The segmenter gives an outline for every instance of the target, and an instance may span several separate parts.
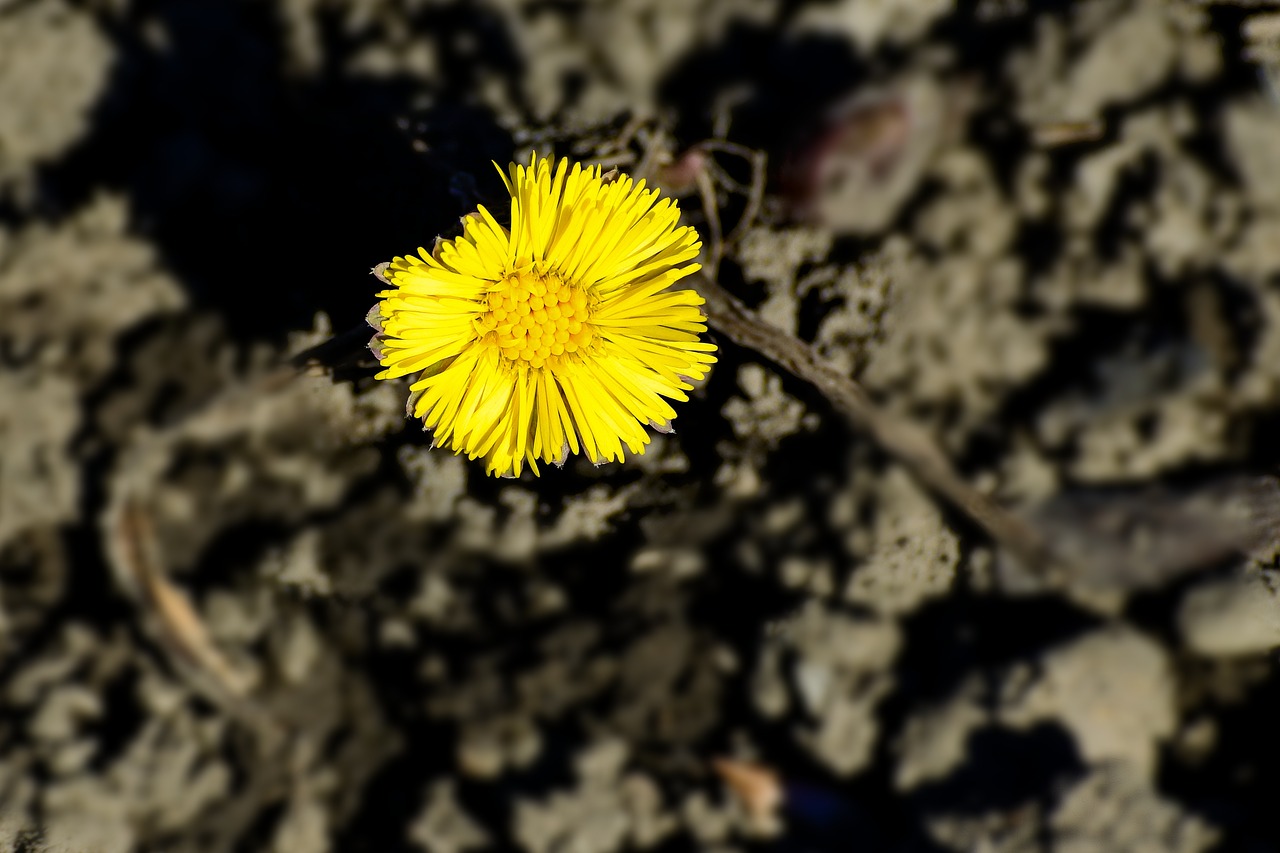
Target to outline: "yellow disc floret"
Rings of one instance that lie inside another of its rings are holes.
[[[564,355],[588,350],[595,334],[590,324],[589,298],[585,289],[566,282],[556,273],[540,274],[530,271],[512,274],[496,284],[486,296],[487,310],[476,319],[477,332],[499,349],[508,362],[527,362],[530,367],[539,368]]]

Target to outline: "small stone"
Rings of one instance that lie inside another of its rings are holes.
[[[1260,654],[1280,645],[1280,600],[1273,585],[1272,572],[1251,569],[1230,577],[1207,580],[1190,589],[1184,597],[1178,611],[1177,623],[1184,642],[1196,653],[1212,657],[1224,657]]]

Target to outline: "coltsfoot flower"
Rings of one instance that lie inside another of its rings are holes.
[[[715,345],[698,339],[706,327],[697,292],[670,286],[696,270],[700,241],[692,227],[680,226],[676,203],[626,176],[614,178],[562,159],[553,172],[550,160],[534,158],[528,167],[513,164],[503,178],[511,195],[511,228],[505,228],[483,207],[464,218],[464,235],[378,267],[392,288],[381,292],[369,320],[377,332],[371,345],[384,368],[377,378],[388,379],[414,374],[407,411],[434,432],[435,444],[485,460],[489,474],[517,477],[526,463],[537,474],[539,462],[561,465],[570,453],[583,453],[596,464],[643,452],[650,439],[646,427],[668,432],[675,412],[666,400],[686,401],[691,380],[702,380],[715,360]]]

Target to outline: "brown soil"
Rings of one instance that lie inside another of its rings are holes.
[[[1163,0],[920,2],[737,0],[581,2],[0,0],[0,851],[379,853],[690,851],[1279,851],[1276,645],[1280,647],[1280,505],[1274,484],[1280,388],[1280,21],[1262,5]],[[370,267],[432,241],[501,187],[492,167],[536,150],[613,163],[666,184],[707,241],[726,236],[717,279],[772,324],[811,343],[888,408],[931,432],[966,478],[1027,517],[1084,571],[1055,587],[1026,572],[844,422],[821,395],[756,354],[722,340],[721,363],[644,457],[598,468],[579,460],[537,479],[491,480],[403,419],[404,385],[374,382],[368,358],[332,359],[335,370],[272,382],[285,358],[361,322],[377,288]],[[752,151],[769,163],[759,206],[747,196]],[[721,172],[715,199],[697,193],[697,173]]]

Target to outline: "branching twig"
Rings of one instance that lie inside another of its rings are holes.
[[[697,173],[696,180],[704,209],[710,234],[705,267],[710,278],[718,277],[719,264],[723,254],[724,245],[719,215],[719,208],[716,189],[708,172],[704,170]]]
[[[709,323],[740,346],[757,351],[797,377],[813,385],[857,429],[873,440],[880,448],[907,467],[922,485],[943,498],[991,535],[993,539],[1031,570],[1048,570],[1054,563],[1044,539],[1023,521],[963,481],[931,438],[914,424],[878,407],[856,381],[832,368],[808,344],[759,320],[738,300],[706,276],[697,275],[696,288],[705,297]]]
[[[703,151],[724,153],[743,158],[751,167],[751,183],[747,186],[743,186],[733,179],[712,161],[710,166],[714,171],[714,180],[732,191],[746,195],[747,199],[746,207],[731,233],[722,239],[724,244],[733,244],[744,230],[754,224],[762,208],[766,177],[767,156],[764,152],[722,139],[707,139],[694,147]]]

